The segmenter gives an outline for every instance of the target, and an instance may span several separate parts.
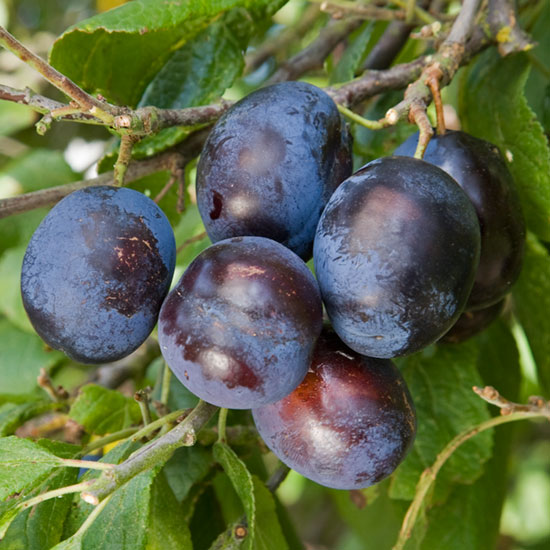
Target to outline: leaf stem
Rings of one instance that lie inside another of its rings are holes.
[[[425,498],[436,479],[439,472],[446,462],[458,447],[476,435],[499,425],[529,418],[545,418],[550,420],[550,404],[539,398],[533,398],[528,405],[519,405],[502,398],[494,388],[487,387],[482,389],[478,388],[473,388],[482,398],[491,403],[500,406],[502,415],[492,418],[464,431],[451,440],[438,455],[433,465],[425,469],[421,475],[416,487],[415,496],[406,513],[396,542],[392,550],[402,550],[412,534],[416,521],[424,503]]]
[[[93,451],[101,448],[111,443],[128,438],[129,437],[138,431],[138,428],[134,427],[118,431],[96,440],[89,444],[86,448],[82,450],[81,454],[84,455],[90,454]]]
[[[77,541],[82,538],[85,533],[102,511],[108,503],[112,495],[109,495],[100,503],[92,510],[86,519],[79,528],[72,536],[65,540],[62,544],[72,541]]]
[[[85,491],[90,486],[93,480],[89,480],[83,482],[49,491],[24,501],[18,505],[19,510],[24,510],[42,502],[68,494]]]
[[[112,469],[115,465],[114,464],[98,462],[94,461],[87,460],[73,459],[60,459],[60,461],[64,466],[69,467],[74,467],[107,471]]]

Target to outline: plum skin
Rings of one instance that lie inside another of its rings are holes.
[[[472,204],[454,180],[441,169],[421,160],[405,157],[387,157],[369,163],[344,182],[332,196],[320,220],[314,244],[315,269],[328,315],[336,332],[349,347],[359,353],[373,357],[388,358],[413,353],[436,341],[453,325],[464,308],[472,286],[479,258],[480,236],[479,224]]]
[[[99,363],[115,361],[128,355],[143,343],[155,326],[162,301],[168,292],[175,265],[175,239],[170,223],[157,205],[143,194],[129,189],[105,186],[96,186],[73,192],[62,200],[48,213],[31,238],[24,257],[21,275],[21,289],[24,307],[34,328],[47,344],[66,353],[70,358],[83,363]]]
[[[361,489],[378,482],[391,474],[404,458],[411,447],[416,433],[416,415],[413,402],[405,382],[396,366],[390,360],[369,358],[355,353],[342,343],[332,331],[325,330],[318,341],[309,371],[301,384],[289,395],[278,402],[253,409],[253,418],[263,440],[282,462],[306,477],[324,486],[339,489]]]
[[[468,310],[464,311],[457,321],[445,335],[441,338],[440,343],[458,344],[463,342],[482,332],[492,324],[503,312],[505,307],[506,299],[502,299],[501,301],[482,309]]]
[[[351,174],[352,166],[350,136],[333,100],[319,88],[303,82],[285,82],[263,88],[250,94],[234,105],[219,119],[209,135],[198,163],[196,185],[197,203],[206,231],[213,242],[233,237],[250,235],[267,237],[282,243],[305,260],[310,258],[315,229],[324,206],[338,185]]]
[[[161,351],[168,365],[180,381],[192,392],[209,403],[226,408],[245,409],[278,400],[296,387],[306,374],[313,348],[322,326],[322,305],[319,289],[313,276],[302,260],[283,245],[262,237],[242,237],[220,241],[202,252],[190,265],[166,299],[160,312],[158,330]]]
[[[444,134],[435,136],[430,140],[423,159],[440,167],[452,176],[466,193],[474,205],[481,226],[481,247],[480,260],[474,284],[467,305],[470,310],[485,308],[500,301],[509,291],[519,276],[523,261],[526,229],[520,201],[512,176],[498,148],[492,144],[461,131],[448,131]],[[414,134],[395,150],[395,155],[414,156],[418,134]]]

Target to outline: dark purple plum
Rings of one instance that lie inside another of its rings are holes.
[[[480,260],[473,288],[468,301],[468,309],[484,308],[501,300],[509,291],[519,275],[523,261],[525,237],[525,224],[520,201],[512,177],[498,148],[492,144],[460,131],[447,131],[444,135],[433,136],[426,150],[424,160],[442,168],[454,178],[472,201],[478,217],[481,229],[481,247]],[[413,156],[419,134],[414,134],[395,151],[396,155]]]
[[[457,321],[453,326],[442,338],[439,342],[446,343],[450,343],[455,344],[463,342],[483,331],[502,314],[506,300],[504,299],[494,304],[482,309],[464,311]]]
[[[230,108],[218,121],[209,135],[198,164],[196,185],[198,207],[207,232],[213,243],[230,237],[250,235],[267,237],[283,244],[304,259],[309,260],[316,226],[323,208],[336,187],[351,174],[352,166],[350,136],[332,99],[318,87],[302,82],[285,82],[263,88],[250,94]]]
[[[465,194],[451,177],[441,169],[421,160],[404,157],[387,157],[371,162],[345,181],[332,196],[320,220],[314,244],[315,269],[328,315],[336,332],[345,343],[356,352],[373,357],[388,358],[412,353],[438,340],[455,322],[463,310],[472,286],[478,262],[480,242],[479,226],[473,206]]]
[[[359,355],[344,345],[332,331],[324,330],[315,349],[310,368],[304,380],[291,394],[277,402],[253,409],[254,422],[263,440],[281,461],[306,477],[324,486],[339,489],[357,489],[366,487],[380,481],[392,473],[405,457],[414,440],[416,429],[416,416],[413,402],[405,382],[396,366],[390,360],[371,358]]]
[[[143,343],[155,326],[162,302],[168,291],[173,274],[176,254],[174,234],[166,216],[154,202],[139,192],[124,188],[97,186],[73,192],[58,203],[43,220],[32,237],[25,254],[21,274],[21,289],[24,307],[37,333],[52,347],[63,351],[74,360],[85,363],[101,363],[117,360],[128,355]]]
[[[247,409],[278,400],[292,391],[306,375],[314,345],[322,326],[322,303],[317,283],[303,261],[291,251],[277,242],[261,237],[242,237],[225,240],[210,246],[192,262],[163,304],[159,318],[159,343],[165,360],[180,381],[192,392],[206,401],[226,408]]]

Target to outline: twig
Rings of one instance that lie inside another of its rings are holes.
[[[393,21],[388,26],[380,38],[369,53],[363,64],[363,70],[380,70],[387,69],[401,50],[407,41],[410,33],[414,27],[401,21]]]
[[[135,135],[122,135],[121,140],[118,157],[114,167],[114,179],[115,185],[120,186],[124,185],[124,181],[128,166],[131,161],[132,151],[134,145],[138,139]]]
[[[501,407],[501,415],[481,423],[459,434],[449,442],[438,455],[433,465],[424,470],[417,484],[414,498],[409,507],[403,521],[402,526],[393,550],[402,550],[412,534],[416,521],[424,503],[425,498],[436,479],[439,472],[446,462],[458,447],[476,435],[482,432],[502,424],[528,418],[545,418],[550,420],[550,403],[539,397],[530,398],[528,405],[516,404],[504,398],[492,387],[479,388],[473,387],[474,391],[489,403]]]
[[[464,0],[462,8],[454,22],[449,34],[433,57],[423,70],[419,78],[407,88],[403,101],[391,109],[386,114],[386,118],[394,124],[408,115],[413,104],[417,107],[422,105],[425,110],[432,98],[431,90],[427,83],[433,76],[433,72],[436,68],[440,73],[439,84],[440,88],[447,85],[452,79],[465,57],[467,50],[467,39],[472,33],[479,3],[480,0]]]
[[[55,388],[45,368],[41,368],[39,374],[37,378],[37,384],[47,393],[54,402],[59,403],[66,400],[69,396],[68,392],[61,386]]]
[[[321,4],[321,10],[334,16],[339,19],[345,16],[353,15],[354,17],[358,17],[364,20],[382,20],[386,21],[399,20],[405,20],[406,16],[405,10],[395,10],[372,5],[368,5],[342,0],[330,2],[324,0]]]
[[[44,78],[76,102],[83,110],[98,118],[107,124],[111,124],[117,112],[117,108],[105,102],[100,101],[87,93],[68,78],[55,69],[41,58],[32,52],[12,36],[4,27],[0,26],[0,44],[13,53],[28,65],[41,74]]]
[[[12,215],[32,210],[36,208],[54,205],[60,200],[74,191],[88,187],[99,185],[113,185],[114,173],[111,171],[94,178],[50,188],[0,200],[0,219]],[[194,133],[178,146],[156,156],[145,160],[135,161],[129,164],[125,177],[125,183],[129,183],[152,173],[168,169],[172,166],[174,154],[181,155],[182,159],[191,159],[199,154],[209,129],[205,128]]]
[[[302,38],[305,33],[312,28],[320,13],[317,5],[311,4],[304,11],[301,15],[296,25],[288,27],[272,38],[265,41],[258,49],[253,51],[246,56],[244,73],[247,74],[253,71],[262,65],[266,60],[280,51],[286,48],[297,40]]]
[[[185,240],[182,244],[177,247],[176,252],[178,254],[188,246],[196,242],[198,242],[202,240],[207,237],[207,233],[204,231],[196,235]]]
[[[267,84],[272,84],[284,81],[297,79],[300,76],[311,70],[321,67],[326,58],[342,40],[343,40],[354,30],[362,24],[361,19],[348,19],[346,20],[333,22],[323,29],[317,39],[304,49],[281,66],[268,80]]]
[[[504,56],[514,52],[527,51],[533,48],[534,44],[530,38],[519,26],[515,6],[507,0],[489,0],[488,5],[488,15],[487,19],[492,32],[496,37],[500,54]]]
[[[142,389],[135,392],[134,397],[138,404],[139,405],[142,416],[144,427],[149,425],[152,421],[151,414],[149,406],[150,398],[151,388],[147,387],[149,388]]]
[[[166,434],[145,445],[135,452],[126,460],[108,472],[106,472],[96,479],[90,489],[80,495],[88,503],[96,505],[102,500],[128,481],[141,472],[148,469],[154,465],[168,460],[176,449],[180,447],[193,445],[196,439],[196,434],[209,420],[218,408],[210,404],[201,401],[186,419]]]

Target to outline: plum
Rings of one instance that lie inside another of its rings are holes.
[[[464,308],[472,286],[479,259],[480,231],[474,208],[466,195],[451,177],[440,168],[421,160],[405,157],[387,157],[369,163],[344,182],[332,196],[319,222],[314,245],[314,262],[323,300],[334,329],[343,341],[356,352],[373,357],[388,358],[412,353],[438,340],[456,321]]]
[[[197,168],[196,190],[198,207],[207,232],[213,242],[232,237],[249,235],[266,237],[284,244],[305,260],[309,259],[316,226],[323,208],[338,184],[351,174],[352,165],[350,136],[332,99],[318,87],[302,82],[285,82],[263,88],[248,95],[229,109],[218,121],[209,135]]]
[[[498,148],[492,144],[461,131],[447,131],[445,134],[434,136],[429,143],[424,156],[425,160],[443,169],[453,177],[472,201],[479,220],[481,231],[481,248],[479,264],[474,284],[468,300],[468,309],[484,308],[501,300],[510,290],[519,275],[523,260],[525,240],[525,223],[520,202],[512,176]],[[414,156],[418,134],[414,134],[397,149],[395,155]]]
[[[416,416],[413,402],[405,382],[396,366],[389,360],[361,356],[344,345],[331,330],[325,329],[317,343],[310,368],[304,380],[291,394],[277,402],[253,409],[254,420],[261,437],[280,460],[306,477],[324,486],[340,489],[357,489],[369,486],[390,475],[401,462],[413,444],[416,431]]]
[[[455,344],[463,342],[483,331],[502,314],[505,304],[506,298],[495,304],[482,309],[470,310],[464,311],[457,321],[449,331],[441,338],[440,342],[445,343],[450,343]]]
[[[190,265],[163,304],[159,318],[159,342],[164,359],[180,381],[192,392],[212,404],[228,408],[245,409],[278,400],[292,391],[305,376],[314,346],[322,326],[322,305],[319,289],[311,272],[300,258],[281,244],[266,238],[250,236],[223,240],[204,250]]]
[[[95,186],[76,191],[64,198],[48,213],[31,238],[24,257],[21,275],[21,289],[24,307],[34,328],[47,344],[66,353],[70,358],[83,363],[100,363],[114,361],[128,355],[143,343],[155,326],[162,302],[168,291],[175,265],[175,239],[170,223],[159,207],[142,193],[129,189],[105,186]]]

